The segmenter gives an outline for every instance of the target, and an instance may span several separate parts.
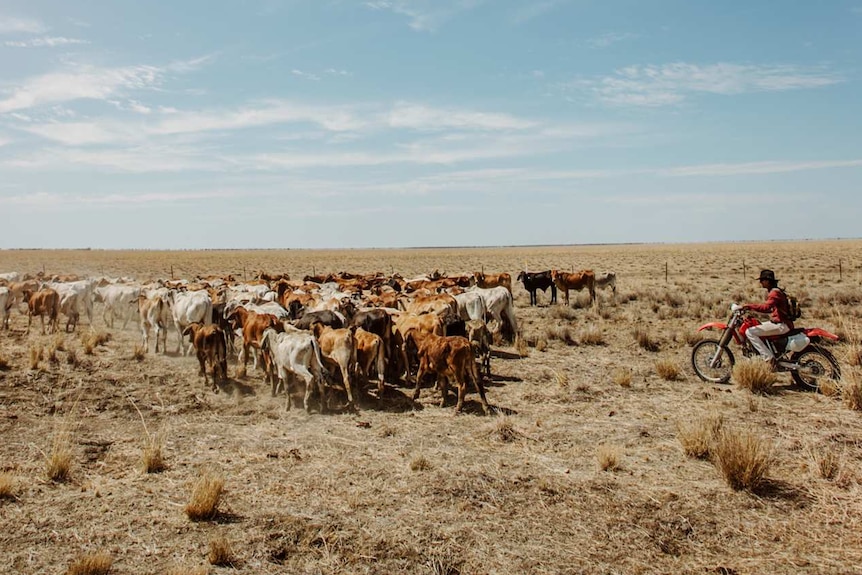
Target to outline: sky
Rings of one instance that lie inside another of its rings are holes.
[[[0,248],[214,249],[221,248],[332,248],[682,242],[836,238],[862,236],[862,0],[259,0],[229,1],[3,0],[0,4]]]

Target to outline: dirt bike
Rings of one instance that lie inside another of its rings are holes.
[[[811,389],[817,390],[822,379],[840,379],[840,368],[833,355],[817,343],[825,339],[837,341],[838,336],[820,328],[796,328],[783,335],[763,337],[763,341],[770,347],[778,361],[775,370],[781,372],[789,372],[797,385]],[[732,304],[729,322],[710,322],[699,327],[697,331],[722,330],[720,339],[703,339],[693,347],[691,361],[695,373],[704,381],[715,383],[728,383],[735,359],[729,346],[732,340],[741,347],[742,354],[746,357],[760,357],[747,337],[745,332],[752,326],[759,325],[760,321],[745,312],[741,305]]]

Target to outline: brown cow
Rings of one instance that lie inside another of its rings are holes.
[[[384,389],[384,375],[386,370],[385,355],[385,345],[383,339],[378,335],[367,331],[359,327],[355,332],[356,352],[356,367],[366,380],[370,378],[371,370],[373,366],[377,373],[377,381],[378,399],[383,397]]]
[[[259,365],[257,351],[260,347],[260,343],[264,331],[268,328],[274,329],[278,332],[284,332],[283,323],[274,315],[268,314],[259,314],[242,307],[236,307],[226,318],[232,329],[241,331],[243,341],[239,359],[242,363],[242,374],[246,374],[246,369],[249,350],[252,349],[253,361],[253,370],[259,367],[264,368],[270,364],[266,358]]]
[[[227,380],[227,358],[225,332],[217,325],[213,324],[205,325],[195,322],[188,325],[181,334],[184,336],[188,335],[195,349],[200,366],[199,374],[203,376],[205,385],[207,385],[206,363],[209,362],[212,367],[212,388],[215,393],[219,393],[218,382]]]
[[[348,408],[356,408],[353,395],[351,374],[354,372],[356,363],[356,350],[355,333],[357,329],[354,325],[348,328],[334,329],[316,321],[312,327],[313,333],[318,342],[324,358],[337,365],[340,370],[343,382],[348,399]]]
[[[144,352],[148,354],[148,347],[150,328],[155,330],[155,353],[158,353],[159,340],[162,340],[163,353],[166,353],[167,323],[170,319],[170,311],[165,292],[156,290],[148,294],[142,292],[138,297],[137,301]]]
[[[591,270],[584,270],[574,273],[567,273],[552,269],[551,276],[557,288],[565,293],[565,304],[569,306],[569,290],[572,289],[579,291],[586,288],[590,295],[591,304],[595,304],[596,300],[595,281],[595,273]]]
[[[453,381],[458,387],[458,399],[455,411],[460,412],[463,406],[468,376],[473,383],[474,387],[479,394],[483,410],[487,415],[491,411],[486,399],[484,387],[478,374],[472,348],[468,340],[460,336],[439,336],[432,334],[425,334],[417,330],[411,330],[407,337],[409,344],[415,345],[420,362],[413,397],[414,402],[419,398],[422,378],[427,373],[435,374],[441,393],[441,407],[446,406],[449,382]]]
[[[490,363],[491,347],[493,340],[492,336],[484,320],[478,319],[466,321],[465,326],[468,340],[473,348],[474,354],[478,358],[485,373],[486,378],[491,376]]]
[[[50,288],[44,288],[30,295],[28,301],[28,322],[27,333],[29,333],[33,316],[39,315],[41,322],[41,333],[45,335],[45,323],[44,316],[47,314],[49,318],[49,325],[52,334],[58,330],[59,319],[60,299],[58,292]]]
[[[497,274],[487,274],[482,271],[480,272],[474,272],[474,277],[475,285],[481,288],[487,289],[499,286],[503,286],[512,294],[512,284],[511,275],[505,272]]]
[[[408,313],[393,315],[393,337],[392,346],[398,350],[398,356],[397,374],[404,374],[405,381],[409,380],[410,370],[410,361],[408,357],[406,342],[407,335],[412,329],[417,329],[425,333],[432,333],[442,336],[445,332],[444,324],[440,317],[435,314],[423,314],[419,315]]]

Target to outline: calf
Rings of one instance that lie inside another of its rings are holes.
[[[456,412],[462,411],[466,390],[467,378],[471,380],[480,397],[483,409],[486,414],[491,413],[486,399],[484,387],[478,374],[472,348],[468,340],[458,336],[437,336],[433,334],[425,334],[413,329],[408,335],[408,344],[415,346],[420,362],[413,397],[414,402],[419,399],[422,378],[427,373],[435,374],[441,393],[441,408],[447,404],[448,385],[451,380],[458,386],[458,401],[456,407]]]
[[[555,284],[565,295],[565,304],[569,306],[569,290],[572,289],[579,291],[585,288],[589,291],[591,304],[595,304],[596,300],[595,283],[595,273],[591,270],[584,270],[574,273],[561,272],[557,270],[551,270],[552,278]]]
[[[219,393],[218,382],[227,380],[227,358],[225,333],[219,326],[214,324],[205,325],[195,322],[188,325],[182,332],[182,336],[188,336],[196,352],[200,367],[199,374],[203,376],[205,386],[207,385],[206,362],[210,363],[212,370],[212,388],[215,393]]]
[[[33,316],[39,315],[41,322],[41,333],[45,335],[45,315],[49,316],[49,325],[52,333],[56,332],[58,328],[60,301],[60,297],[56,290],[50,288],[46,288],[30,295],[28,302],[28,322],[27,333],[29,333]]]
[[[291,395],[288,386],[289,374],[294,374],[301,378],[305,384],[304,408],[309,411],[309,401],[313,388],[316,384],[320,397],[320,408],[321,414],[325,409],[325,394],[323,378],[323,361],[319,345],[311,333],[289,327],[285,332],[279,333],[272,329],[265,329],[260,342],[260,347],[271,359],[273,371],[270,375],[272,382],[272,393],[274,397],[283,382],[287,397],[287,408],[291,408]]]
[[[75,331],[80,315],[78,308],[79,293],[71,291],[73,292],[66,292],[60,296],[60,311],[67,316],[67,323],[65,327],[66,332]]]
[[[490,360],[492,340],[491,334],[483,320],[471,320],[466,323],[466,337],[471,344],[474,354],[479,360],[486,377],[490,377],[491,373],[490,364]]]
[[[521,271],[517,277],[518,281],[522,281],[524,288],[530,293],[530,306],[538,305],[537,300],[537,290],[542,290],[544,293],[550,286],[551,292],[551,303],[557,303],[557,288],[551,276],[551,270],[539,272],[533,272]]]

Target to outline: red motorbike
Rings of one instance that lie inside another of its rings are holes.
[[[776,371],[789,372],[797,385],[817,390],[820,382],[825,379],[840,379],[840,368],[833,355],[818,343],[825,339],[837,341],[838,336],[820,328],[795,328],[786,334],[763,338],[778,360]],[[718,330],[722,332],[719,339],[704,339],[697,343],[692,350],[691,363],[696,374],[704,381],[715,383],[728,383],[735,360],[729,346],[731,341],[735,341],[745,357],[759,357],[759,353],[753,348],[745,333],[750,327],[761,324],[758,320],[744,311],[740,305],[732,304],[729,322],[710,322],[699,327],[697,331]]]

